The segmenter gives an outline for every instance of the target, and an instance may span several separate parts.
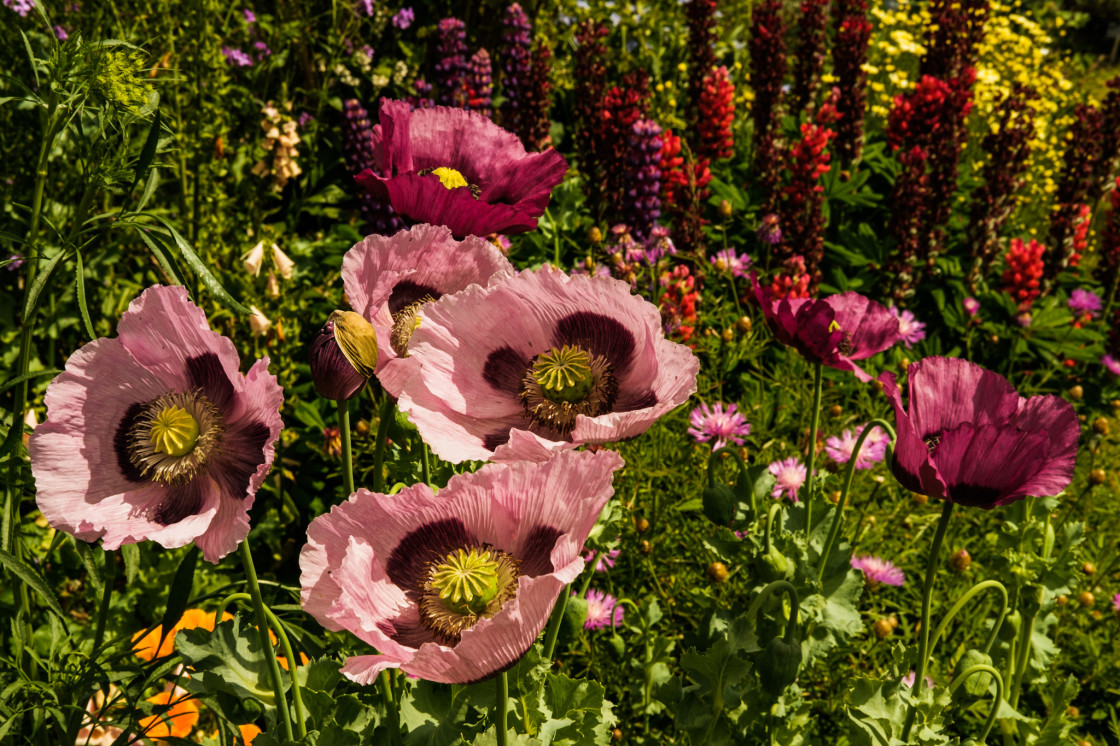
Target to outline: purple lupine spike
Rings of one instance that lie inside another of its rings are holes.
[[[502,84],[506,100],[502,108],[502,125],[520,135],[525,143],[524,132],[526,124],[526,98],[532,94],[530,86],[531,66],[531,24],[527,15],[518,3],[513,3],[507,8],[503,18],[503,24],[501,53],[503,77]]]
[[[461,19],[445,18],[439,22],[438,60],[435,66],[436,74],[437,104],[462,107],[466,102],[466,87],[468,72],[465,23]]]
[[[492,66],[490,54],[482,47],[471,57],[468,68],[468,76],[467,107],[471,110],[492,118]]]
[[[551,145],[551,121],[550,116],[552,84],[550,80],[552,50],[541,40],[533,50],[531,70],[528,89],[523,110],[523,127],[519,133],[526,148],[533,150],[543,150]]]
[[[378,170],[370,137],[372,128],[368,113],[357,99],[349,99],[344,102],[343,148],[348,171],[354,176],[367,168]],[[379,199],[355,183],[353,188],[359,199],[359,212],[368,232],[391,236],[405,226],[389,203]]]
[[[661,182],[660,155],[662,144],[660,137],[662,130],[658,123],[645,119],[639,119],[632,126],[628,142],[626,198],[622,206],[625,222],[630,226],[635,237],[640,241],[646,241],[660,216],[660,186]]]

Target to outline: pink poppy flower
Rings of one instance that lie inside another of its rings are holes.
[[[474,473],[454,476],[436,496],[427,484],[416,484],[393,495],[375,494],[361,488],[346,502],[312,521],[300,558],[303,607],[329,630],[348,630],[380,652],[349,658],[341,672],[358,683],[371,684],[382,669],[397,668],[412,676],[445,683],[465,683],[483,680],[519,659],[543,630],[559,592],[585,568],[579,552],[613,490],[612,475],[624,462],[614,451],[560,453],[550,461],[486,465]]]
[[[364,169],[355,179],[372,194],[389,201],[397,213],[415,222],[447,226],[456,237],[497,233],[514,234],[534,230],[549,201],[552,189],[563,179],[568,167],[563,157],[552,148],[540,153],[527,153],[519,138],[479,113],[441,106],[412,110],[408,102],[383,99],[380,108],[380,123],[372,128],[371,137],[375,169]]]
[[[794,502],[799,502],[798,491],[805,482],[807,477],[807,467],[794,456],[787,459],[771,463],[768,468],[771,474],[775,476],[775,482],[772,492],[772,497],[776,499],[786,495]]]
[[[904,586],[906,578],[904,572],[890,562],[881,558],[873,556],[853,556],[850,561],[853,568],[860,571],[864,574],[867,585],[874,589],[879,585],[889,585],[899,587]]]
[[[900,339],[899,321],[887,308],[855,292],[848,292],[821,299],[777,299],[771,289],[759,286],[756,274],[752,273],[751,278],[755,299],[763,311],[767,324],[781,343],[796,348],[807,360],[854,373],[861,381],[868,382],[873,378],[854,363],[861,360],[888,349]]]
[[[617,599],[610,594],[593,589],[589,589],[586,594],[585,599],[587,603],[587,615],[584,625],[584,629],[601,629],[607,627],[619,627],[624,617],[624,607],[617,604]]]
[[[1071,405],[1056,395],[1022,398],[1004,377],[964,360],[931,356],[908,367],[909,403],[905,410],[893,373],[883,373],[879,378],[895,411],[897,439],[892,467],[894,475],[907,490],[961,504],[989,509],[1029,497],[1059,494],[1072,480],[1080,427]]]
[[[349,250],[343,260],[342,274],[345,291],[353,309],[371,322],[376,332],[379,354],[376,372],[381,383],[393,396],[398,396],[403,379],[413,372],[412,366],[402,365],[402,353],[407,354],[410,335],[416,328],[420,304],[461,290],[473,284],[485,285],[494,277],[513,273],[513,266],[492,243],[474,235],[458,242],[446,226],[418,225],[401,231],[390,237],[378,235],[368,236]]]
[[[882,428],[876,426],[864,441],[856,460],[855,469],[868,469],[880,462],[885,458],[889,437]],[[845,464],[850,460],[860,434],[866,425],[862,425],[856,428],[844,430],[840,436],[832,436],[827,439],[825,445],[826,453],[838,464]]]
[[[690,420],[692,427],[687,431],[699,443],[714,440],[711,447],[715,450],[726,446],[729,441],[737,445],[743,445],[743,437],[750,434],[751,426],[737,409],[737,405],[733,403],[725,409],[720,401],[709,407],[707,403],[702,403],[690,413]]]
[[[118,324],[118,337],[95,340],[74,353],[47,391],[48,418],[33,432],[29,445],[39,508],[52,525],[90,543],[101,537],[107,550],[148,539],[170,548],[194,542],[212,563],[234,550],[249,531],[248,510],[273,461],[275,442],[281,431],[282,390],[268,370],[268,358],[261,359],[243,377],[237,350],[229,339],[210,330],[204,312],[188,300],[186,288],[153,286],[132,302]]]
[[[420,324],[411,337],[409,352],[422,368],[404,384],[398,402],[436,454],[447,461],[546,458],[551,451],[585,443],[614,442],[643,433],[656,419],[685,402],[694,391],[700,362],[687,347],[664,339],[658,308],[630,292],[628,284],[618,280],[565,273],[548,267],[496,280],[488,287],[471,287],[421,307]]]

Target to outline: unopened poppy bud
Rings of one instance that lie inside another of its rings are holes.
[[[829,413],[831,417],[836,418],[842,416],[843,412],[843,408],[839,405],[832,405],[829,409]]]
[[[1068,604],[1069,599],[1064,593],[1056,597],[1055,601],[1058,606],[1064,606]]]
[[[649,521],[645,517],[640,517],[635,519],[635,529],[639,534],[643,534],[649,531],[650,525]]]
[[[601,231],[598,227],[593,226],[588,230],[587,237],[588,241],[593,244],[600,244],[603,240],[603,235]]]
[[[710,564],[707,569],[707,574],[709,578],[713,583],[720,584],[726,581],[729,575],[728,569],[724,563],[716,561]]]
[[[368,421],[363,419],[364,420],[359,420],[355,426],[355,432],[360,436],[366,436],[370,434],[371,430],[370,425]]]
[[[720,217],[726,219],[731,217],[732,213],[732,206],[728,200],[724,199],[719,203],[718,210]]]
[[[263,262],[264,254],[264,246],[262,241],[257,244],[242,256],[243,265],[248,273],[254,276],[258,276]]]
[[[971,564],[971,558],[969,553],[966,549],[961,549],[951,555],[949,561],[951,568],[958,572],[962,572],[968,569]]]
[[[619,742],[623,739],[623,734],[622,730],[618,728],[614,728],[611,732],[611,740],[614,742]]]
[[[732,328],[727,328],[720,335],[722,340],[726,343],[731,343],[734,339],[734,334]]]
[[[1113,410],[1120,413],[1120,399],[1115,399],[1110,402],[1110,405]]]
[[[893,633],[894,629],[889,620],[884,618],[880,618],[873,623],[872,629],[877,638],[881,639],[885,639]]]
[[[1107,436],[1110,431],[1109,421],[1103,417],[1098,417],[1092,422],[1092,427],[1095,432],[1103,436]]]
[[[647,540],[641,540],[639,547],[640,552],[644,555],[648,555],[652,553],[652,547],[651,543]]]
[[[1086,562],[1081,565],[1081,570],[1083,574],[1090,575],[1094,574],[1096,570],[1095,564],[1091,562]]]
[[[751,317],[743,316],[736,321],[736,327],[741,333],[746,334],[750,333],[753,327],[753,324],[750,318]]]
[[[918,505],[925,505],[928,501],[928,496],[920,493],[913,493],[911,497],[914,502]]]
[[[351,311],[335,311],[311,344],[310,359],[312,375],[317,392],[323,397],[337,401],[349,400],[359,393],[376,368],[378,353],[375,332],[371,324],[358,314]]]
[[[1070,705],[1066,711],[1067,716],[1071,719],[1075,719],[1079,718],[1080,714],[1079,710],[1076,706]]]
[[[1078,596],[1078,603],[1083,607],[1091,607],[1095,602],[1095,597],[1090,591],[1083,591]]]
[[[1068,394],[1070,398],[1076,401],[1080,401],[1083,397],[1084,393],[1082,386],[1078,385],[1074,385],[1068,390]]]
[[[1097,468],[1090,471],[1089,480],[1092,485],[1102,485],[1106,480],[1106,472],[1102,469]]]
[[[293,274],[294,262],[274,243],[272,246],[272,255],[274,263],[280,276],[286,280],[290,280]]]

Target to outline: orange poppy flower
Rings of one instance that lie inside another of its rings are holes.
[[[240,735],[243,742],[244,746],[250,746],[257,735],[261,734],[261,730],[258,726],[251,724],[247,724],[245,725],[239,725]]]
[[[169,692],[164,692],[146,700],[154,705],[171,705],[170,709],[158,714],[139,720],[140,731],[144,736],[154,739],[177,737],[183,738],[189,736],[199,717],[198,703],[179,687]]]
[[[178,631],[182,629],[189,629],[201,627],[212,631],[215,626],[214,617],[216,612],[209,612],[199,609],[188,609],[183,614],[180,620],[160,644],[160,638],[162,634],[162,626],[158,625],[146,634],[141,631],[136,633],[133,637],[133,652],[143,660],[150,661],[154,658],[168,656],[174,651],[174,640]],[[223,614],[222,622],[231,619],[232,615],[227,612]]]

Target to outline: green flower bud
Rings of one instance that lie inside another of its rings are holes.
[[[756,664],[763,690],[772,696],[778,696],[796,680],[802,660],[801,646],[797,640],[787,641],[780,637],[774,637],[760,655]]]
[[[966,679],[958,692],[964,692],[970,697],[978,698],[986,695],[993,681],[992,674],[985,672],[979,672]],[[992,665],[992,660],[989,655],[974,649],[969,649],[961,658],[956,667],[957,675],[961,675],[970,668],[977,665]]]
[[[794,575],[795,565],[782,553],[776,547],[772,548],[757,558],[756,563],[756,569],[764,581],[768,583],[780,580],[788,580]]]
[[[702,495],[703,512],[710,521],[719,526],[728,526],[734,517],[737,501],[735,494],[728,486],[718,483],[704,489]]]

